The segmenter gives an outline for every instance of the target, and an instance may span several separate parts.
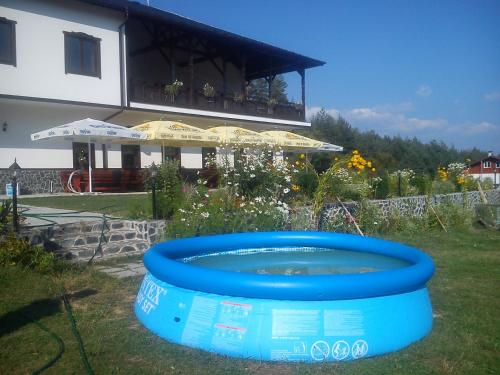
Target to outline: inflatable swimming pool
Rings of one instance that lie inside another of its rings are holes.
[[[139,290],[135,306],[136,316],[147,328],[168,341],[221,354],[249,359],[305,362],[349,360],[378,355],[398,350],[426,336],[432,328],[432,310],[426,284],[434,272],[434,266],[430,257],[415,248],[392,242],[367,237],[321,232],[271,232],[220,235],[174,240],[156,245],[145,254],[144,263],[148,271]]]

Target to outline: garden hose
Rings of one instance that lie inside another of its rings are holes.
[[[64,287],[61,287],[61,298],[68,318],[71,324],[73,336],[75,337],[79,348],[80,356],[88,375],[94,375],[94,372],[89,361],[82,339],[78,330],[71,306],[66,294]],[[41,373],[56,363],[61,357],[65,350],[64,342],[60,337],[40,322],[20,312],[23,317],[37,325],[38,327],[46,332],[58,343],[59,349],[58,353],[40,368],[32,372],[33,375]],[[67,213],[48,213],[44,214],[28,213],[22,211],[23,216],[36,218],[40,220],[48,222],[48,224],[34,225],[30,227],[44,227],[58,224],[55,220],[48,219],[57,217],[82,218],[78,215],[74,215],[85,211],[74,211]],[[93,255],[87,264],[91,263],[98,252],[102,252],[102,243],[107,240],[104,231],[109,230],[108,219],[113,219],[113,217],[107,217],[105,213],[101,216],[86,216],[86,218],[95,218],[102,219],[101,231],[98,245]]]
[[[88,264],[90,265],[97,254],[99,251],[103,256],[102,246],[103,240],[106,241],[108,240],[104,234],[104,229],[106,228],[109,232],[109,229],[105,214],[103,214],[102,219],[103,221],[101,227],[101,232],[99,237],[99,241],[97,247],[92,256],[87,263]]]
[[[21,316],[22,316],[27,320],[35,324],[39,328],[44,331],[48,333],[53,340],[57,343],[59,348],[58,353],[54,356],[47,362],[41,367],[33,371],[32,374],[35,375],[41,374],[41,373],[49,368],[57,362],[61,357],[65,350],[65,346],[63,341],[60,337],[39,321],[32,318],[23,312],[19,312]]]
[[[62,298],[66,312],[71,324],[72,328],[73,335],[77,341],[81,358],[86,370],[87,374],[94,375],[93,370],[88,359],[82,339],[77,328],[76,321],[73,314],[72,310],[71,305],[66,295],[66,290],[62,287]]]

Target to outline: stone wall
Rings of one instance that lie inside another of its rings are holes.
[[[435,205],[447,202],[460,205],[466,205],[471,208],[475,207],[478,204],[482,203],[479,191],[471,191],[473,192],[461,193],[442,194],[431,196],[416,196],[396,198],[381,200],[370,200],[369,202],[378,206],[381,212],[384,217],[388,215],[393,209],[399,211],[402,215],[414,217],[420,217],[425,213],[427,202],[431,203]],[[338,215],[344,217],[345,213],[340,204],[336,203],[329,203],[324,206],[320,221],[320,227],[324,224],[326,220],[336,220]],[[500,189],[486,191],[485,195],[489,203],[494,204],[500,204]],[[345,206],[353,215],[359,207],[359,202],[345,202]]]
[[[166,225],[164,221],[142,221],[120,220],[110,220],[105,222],[101,221],[64,224],[35,228],[24,228],[20,235],[28,239],[31,244],[44,246],[48,250],[53,252],[57,257],[76,262],[86,261],[91,258],[98,247],[100,239],[102,244],[102,250],[96,254],[95,260],[117,256],[140,254],[147,250],[152,244],[160,240]]]
[[[42,245],[48,250],[54,252],[58,257],[72,261],[81,262],[89,260],[95,252],[101,238],[102,246],[102,251],[97,253],[95,260],[117,256],[141,254],[147,250],[152,244],[161,240],[167,224],[165,221],[109,220],[105,222],[101,221],[64,224],[35,228],[23,228],[21,236],[27,238],[31,244]],[[438,204],[446,201],[461,205],[466,204],[472,208],[482,202],[478,191],[463,194],[457,193],[444,195],[407,197],[382,200],[373,200],[369,202],[379,206],[383,215],[387,215],[393,209],[399,210],[403,215],[420,216],[425,212],[427,202]],[[324,208],[320,222],[318,223],[311,207],[300,207],[291,212],[291,230],[317,230],[318,224],[321,229],[327,220],[334,220],[345,216],[343,209],[339,204],[327,204]],[[500,189],[484,192],[490,204],[500,204]],[[359,205],[356,201],[343,203],[350,212],[354,214]]]
[[[21,192],[21,195],[26,194],[53,193],[57,193],[64,192],[64,187],[65,181],[61,181],[60,176],[60,172],[68,169],[22,169],[18,175],[18,181]],[[11,182],[13,172],[8,169],[0,169],[0,189],[1,187],[0,195],[5,194],[5,185]]]

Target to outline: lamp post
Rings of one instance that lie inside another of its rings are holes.
[[[157,166],[153,163],[151,167],[150,175],[152,180],[152,209],[153,219],[155,220],[157,219],[156,198],[156,180],[158,173]]]
[[[14,163],[9,166],[9,170],[12,171],[12,178],[11,182],[12,186],[12,200],[13,222],[13,230],[17,233],[19,229],[19,222],[17,208],[17,197],[18,193],[17,188],[17,177],[18,173],[21,169],[16,160],[16,158],[14,162]]]

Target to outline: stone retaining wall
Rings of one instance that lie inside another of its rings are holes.
[[[427,202],[431,203],[435,205],[447,202],[460,205],[466,205],[471,208],[482,203],[479,191],[471,191],[473,192],[443,194],[435,195],[430,197],[426,196],[417,196],[394,198],[382,200],[369,200],[368,202],[378,206],[384,218],[393,210],[397,210],[401,215],[413,217],[422,217],[426,209]],[[336,203],[329,203],[324,206],[321,218],[321,224],[323,224],[328,220],[336,221],[338,215],[344,217],[345,213],[340,204]],[[485,195],[489,203],[496,204],[500,204],[500,189],[486,191]],[[344,205],[353,215],[359,207],[359,202],[346,202]]]
[[[64,192],[64,186],[65,182],[60,179],[60,171],[65,171],[68,169],[22,169],[17,178],[21,191],[21,195],[26,194],[55,193]],[[12,171],[8,169],[0,169],[0,189],[1,187],[0,195],[5,194],[5,185],[11,183],[12,175]]]
[[[27,238],[31,244],[42,245],[57,256],[64,259],[77,262],[90,260],[97,248],[100,240],[102,244],[102,252],[97,253],[96,260],[113,256],[140,254],[147,250],[152,244],[160,239],[164,232],[166,224],[162,221],[109,220],[105,222],[101,221],[64,224],[35,228],[24,228],[20,236]]]
[[[64,224],[38,228],[23,228],[21,235],[28,239],[30,243],[44,246],[47,250],[52,251],[59,257],[72,261],[86,261],[92,257],[97,248],[102,234],[102,251],[96,255],[96,260],[103,258],[136,254],[142,254],[154,243],[160,240],[164,234],[167,223],[161,220],[153,221],[110,220],[104,223],[101,221]],[[399,210],[403,215],[420,216],[425,212],[426,202],[430,199],[432,203],[437,204],[447,201],[456,204],[466,204],[472,208],[481,202],[479,192],[474,192],[437,195],[430,198],[426,196],[406,197],[382,200],[375,200],[369,201],[379,206],[383,215],[387,215],[393,209]],[[318,226],[315,216],[311,207],[301,207],[294,210],[291,214],[291,230],[316,230]],[[333,220],[344,217],[345,213],[339,204],[326,204],[319,225],[320,229],[324,226],[327,220]],[[500,203],[500,189],[484,192],[490,203]],[[344,204],[350,212],[354,213],[359,206],[358,202],[346,202]]]

